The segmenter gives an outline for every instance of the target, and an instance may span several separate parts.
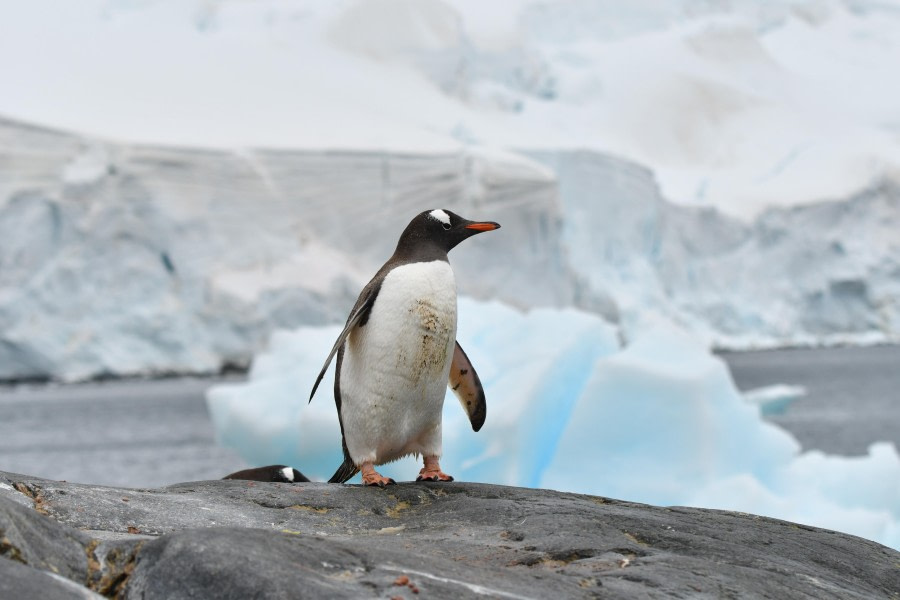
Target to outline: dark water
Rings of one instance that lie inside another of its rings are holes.
[[[720,354],[728,363],[737,386],[743,390],[781,383],[806,386],[808,395],[796,400],[783,415],[774,416],[769,419],[791,431],[805,449],[818,449],[832,454],[857,455],[866,453],[868,445],[876,441],[891,441],[900,449],[900,346],[879,346],[875,347],[780,350]]]
[[[0,470],[92,484],[138,487],[153,487],[184,481],[218,478],[247,466],[233,451],[216,446],[203,392],[217,381],[200,379],[175,379],[159,381],[125,381],[67,386],[38,386],[0,387]],[[743,390],[781,383],[807,386],[808,395],[792,404],[785,414],[771,419],[794,434],[807,450],[815,448],[834,454],[854,455],[864,453],[872,441],[892,441],[900,448],[900,347],[876,347],[754,352],[722,355],[731,367],[737,385]]]
[[[233,451],[215,445],[213,426],[205,405],[204,392],[215,381],[185,378],[159,381],[126,381],[64,386],[28,386],[0,389],[0,470],[83,483],[137,487],[154,487],[183,481],[215,479],[246,466]]]

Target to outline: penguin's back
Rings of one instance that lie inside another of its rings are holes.
[[[344,348],[340,371],[341,414],[348,450],[354,461],[370,460],[379,465],[413,453],[440,451],[425,447],[436,431],[439,445],[441,415],[456,336],[457,315],[455,278],[449,263],[443,260],[398,265],[386,273],[366,324],[351,333]]]

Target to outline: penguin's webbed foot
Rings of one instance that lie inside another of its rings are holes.
[[[363,479],[363,483],[367,486],[375,486],[383,488],[387,485],[393,485],[397,483],[392,478],[384,477],[379,475],[377,479],[373,479],[369,480]]]
[[[438,459],[437,457],[424,457],[425,466],[421,469],[416,481],[449,482],[451,482],[455,479],[441,470]]]
[[[384,487],[387,485],[391,485],[396,483],[392,478],[381,476],[369,462],[360,466],[362,477],[362,483],[367,486],[373,486]]]
[[[425,481],[438,482],[450,482],[455,481],[453,477],[442,472],[424,474],[424,470],[423,468],[415,481],[421,482]]]

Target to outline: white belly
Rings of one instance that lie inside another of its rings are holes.
[[[441,416],[456,335],[456,287],[452,270],[445,260],[399,266],[385,277],[366,325],[351,332],[345,345],[340,377],[341,399],[341,414],[348,451],[356,464],[366,461],[381,464],[412,454],[441,456]]]

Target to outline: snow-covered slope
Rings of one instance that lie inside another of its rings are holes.
[[[675,202],[715,207],[741,217],[756,215],[772,204],[787,205],[852,195],[883,178],[897,179],[900,171],[900,79],[900,4],[897,0],[669,1],[566,0],[557,2],[530,0],[337,0],[81,0],[0,1],[0,115],[126,140],[193,146],[445,150],[457,140],[504,148],[584,148],[614,153],[650,167],[657,176],[665,196]]]

